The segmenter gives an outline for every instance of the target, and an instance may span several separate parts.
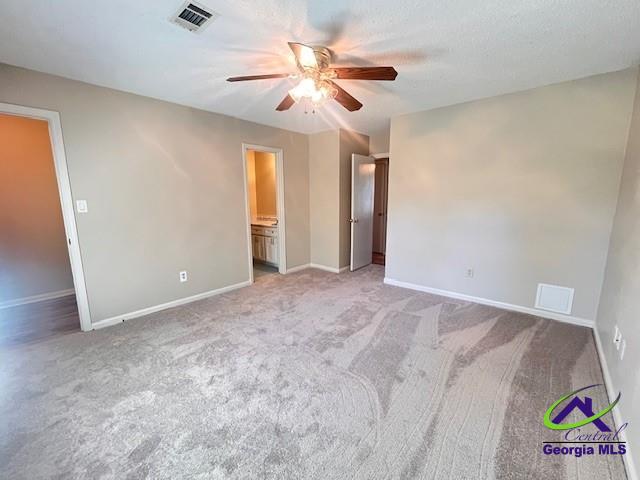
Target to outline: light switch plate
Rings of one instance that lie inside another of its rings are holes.
[[[88,213],[88,205],[86,200],[77,200],[76,203],[77,212],[80,213]]]

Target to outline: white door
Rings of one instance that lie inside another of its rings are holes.
[[[370,264],[372,260],[374,192],[375,170],[375,160],[368,156],[352,154],[352,184],[351,207],[351,271],[355,270]]]

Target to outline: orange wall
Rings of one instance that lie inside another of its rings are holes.
[[[256,192],[256,207],[258,215],[263,216],[277,216],[276,199],[276,158],[274,153],[263,152],[255,151],[255,170]]]
[[[69,259],[47,123],[43,121],[14,116],[0,114],[0,302],[73,288]]]

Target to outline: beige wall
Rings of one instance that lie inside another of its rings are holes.
[[[459,105],[392,118],[387,263],[386,276],[400,281],[533,308],[538,282],[575,287],[573,315],[590,320],[595,319],[623,161],[637,70],[628,70]],[[475,278],[464,278],[467,267],[474,267]]]
[[[603,351],[616,393],[623,392],[619,408],[623,421],[630,421],[627,433],[637,462],[640,443],[640,369],[640,303],[639,295],[640,291],[640,78],[639,78],[631,127],[629,134],[621,185],[611,239],[604,283],[596,327],[602,341]],[[618,325],[626,342],[625,357],[621,361],[613,343],[614,327]]]
[[[277,216],[277,211],[276,186],[277,182],[276,177],[276,156],[272,153],[255,151],[255,181],[256,203],[256,211],[258,216]]]
[[[309,170],[307,136],[224,116],[0,64],[0,101],[60,111],[73,198],[88,200],[89,214],[76,215],[92,320],[96,321],[245,281],[249,278],[241,143],[248,143],[282,148],[284,162],[287,262],[289,268],[309,262]],[[189,271],[189,282],[179,283],[177,273],[182,270]]]
[[[390,150],[390,129],[388,125],[387,127],[376,131],[370,135],[370,154],[388,153]]]
[[[357,153],[367,155],[369,151],[369,138],[365,135],[341,129],[309,135],[311,235],[311,263],[337,270],[350,264],[350,231],[351,153]]]
[[[350,265],[351,233],[351,227],[349,221],[351,214],[351,179],[352,171],[351,164],[352,154],[369,155],[369,137],[365,135],[354,132],[340,129],[340,181],[339,246],[339,266],[342,268]]]
[[[47,123],[39,120],[0,114],[0,303],[32,296],[72,289],[73,283],[60,204],[60,200]]]
[[[339,265],[339,224],[340,192],[339,171],[340,139],[339,130],[334,130],[309,135],[309,165],[310,187],[310,237],[311,263],[337,269]]]

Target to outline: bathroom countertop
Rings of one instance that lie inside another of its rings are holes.
[[[273,223],[272,221],[266,221],[256,220],[251,222],[252,227],[253,226],[259,226],[264,227],[277,228],[278,227],[277,223]]]

